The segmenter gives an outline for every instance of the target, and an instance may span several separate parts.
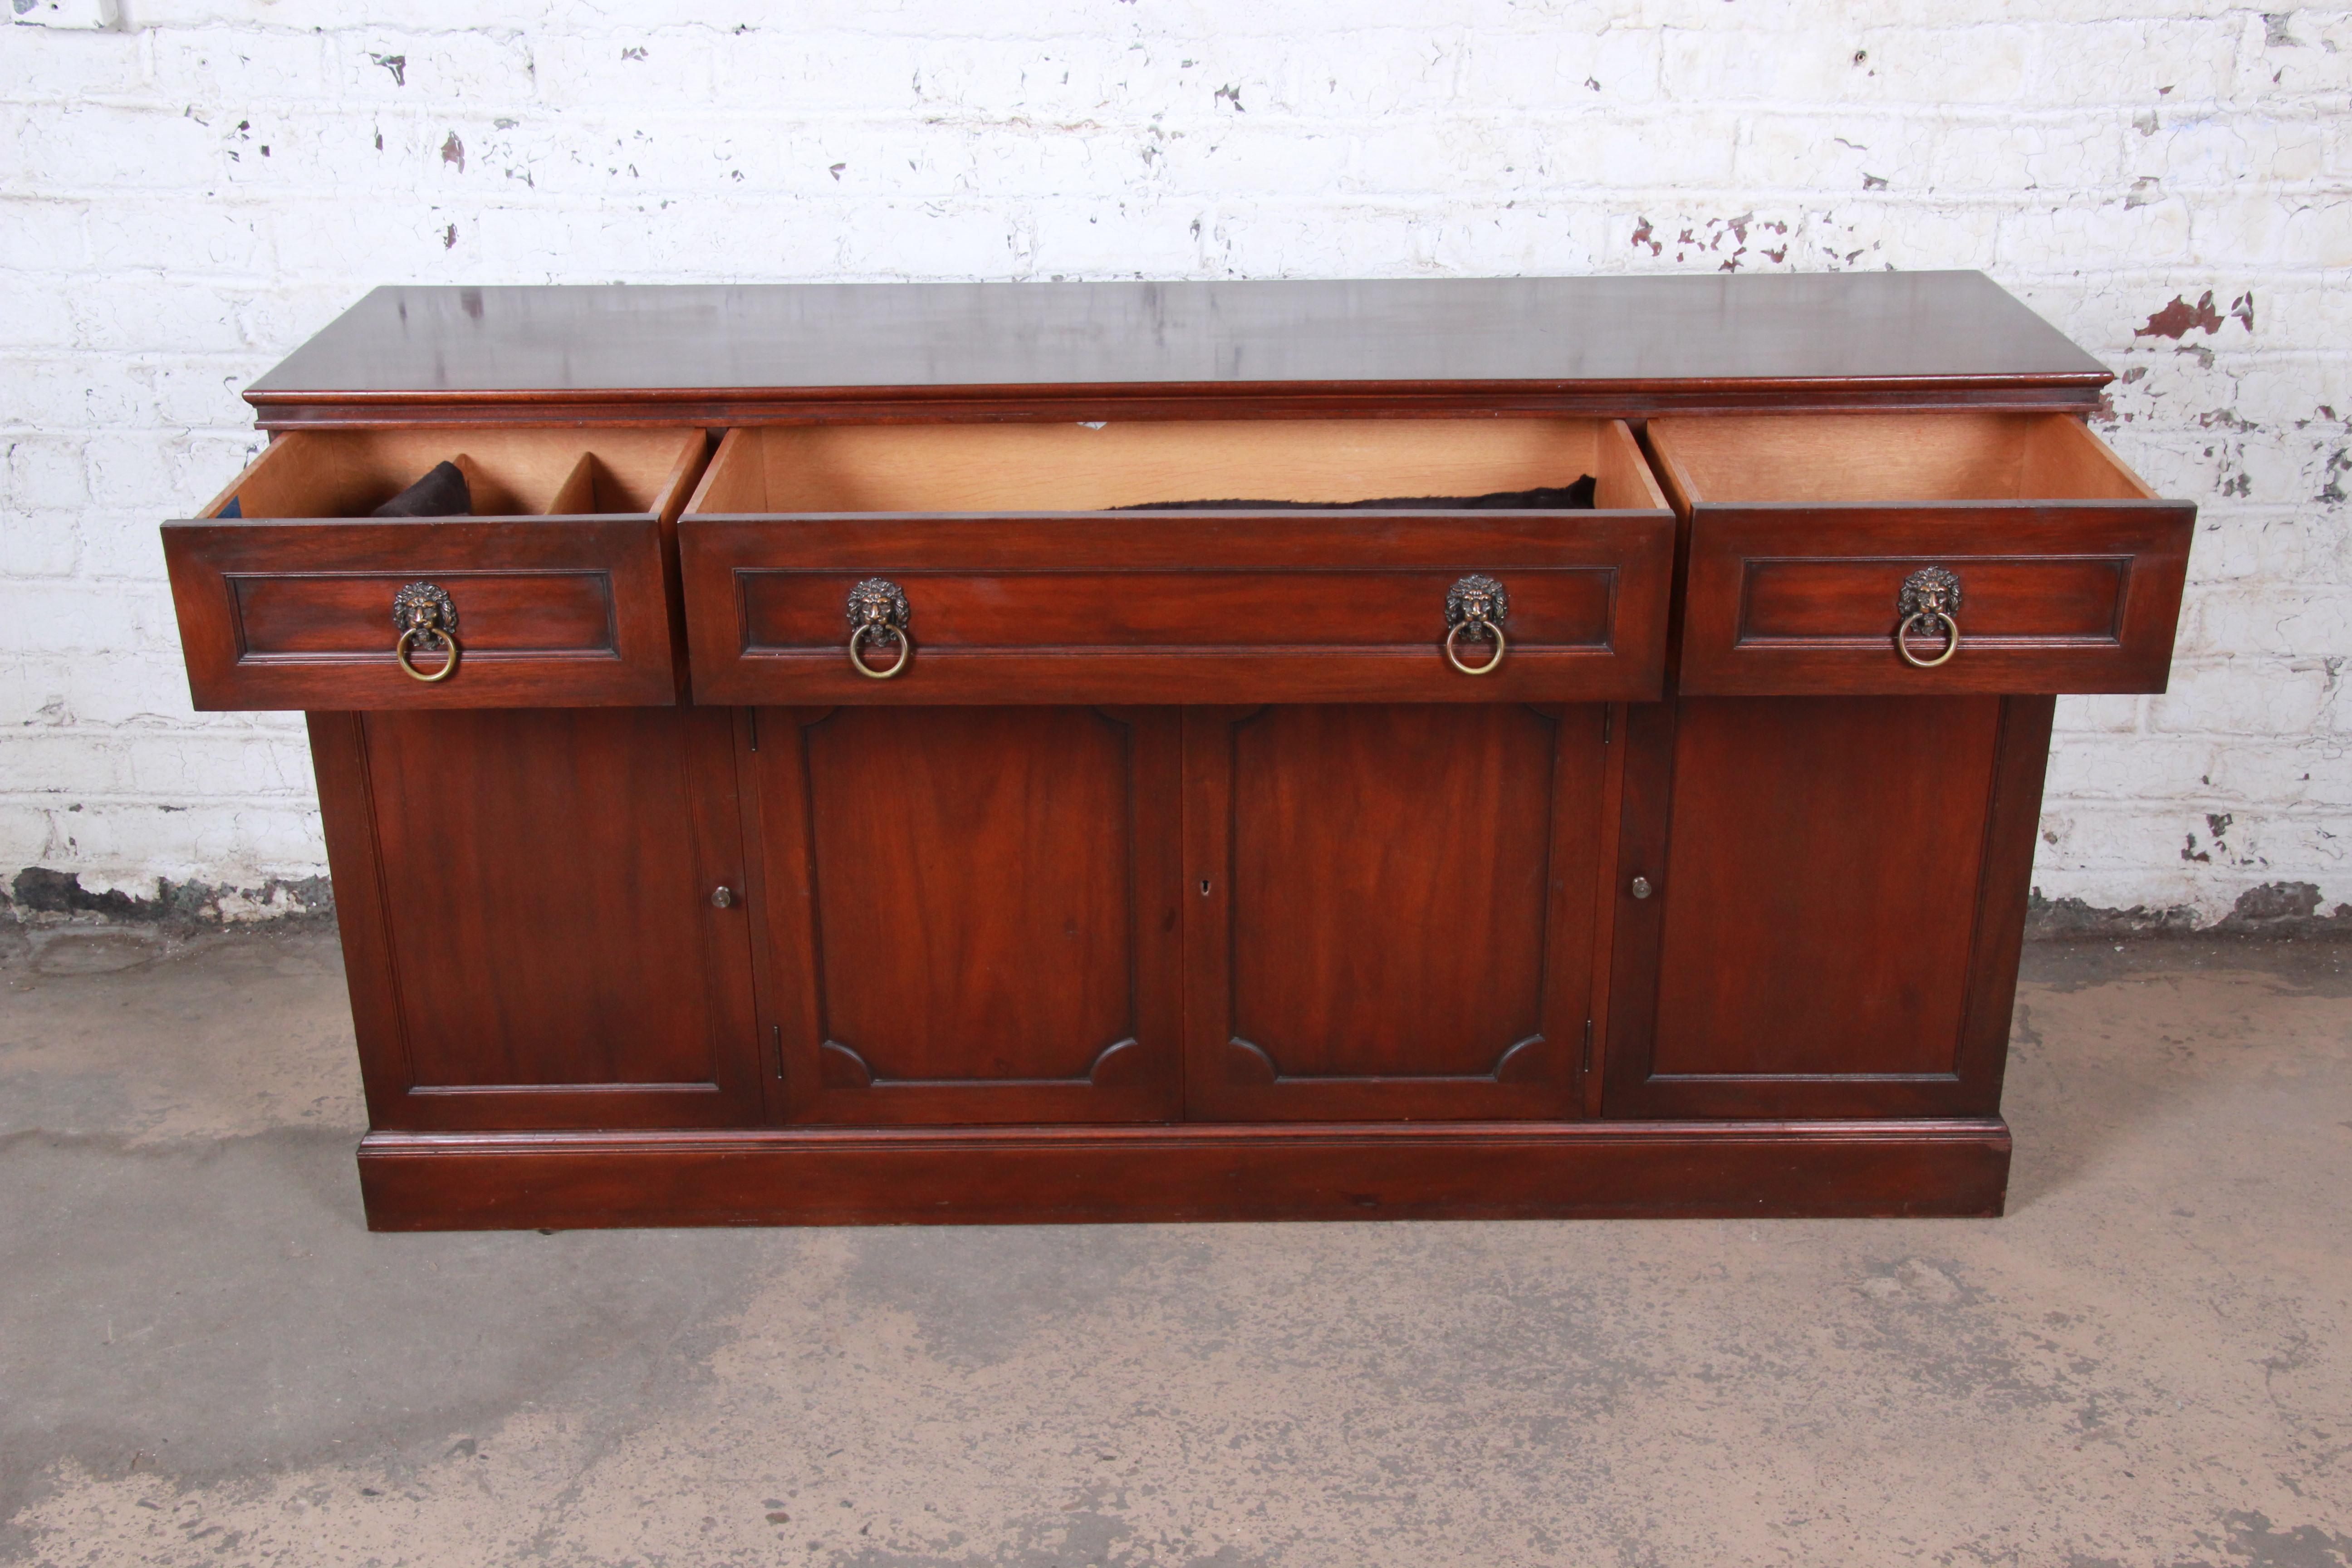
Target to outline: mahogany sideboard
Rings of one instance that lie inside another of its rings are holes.
[[[1998,1215],[2011,1152],[2000,1093],[2054,694],[2164,689],[2195,509],[2155,496],[2084,425],[2107,373],[1981,275],[1958,273],[1581,279],[377,289],[250,389],[268,447],[164,543],[196,708],[307,710],[372,1127],[358,1153],[375,1228],[1400,1216]],[[446,458],[468,478],[472,516],[378,521],[371,510]],[[1459,505],[1591,479],[1590,504]]]

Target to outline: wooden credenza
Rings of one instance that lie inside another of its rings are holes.
[[[1998,1214],[2011,1152],[1999,1100],[2054,694],[2164,689],[2195,509],[2157,497],[2084,426],[2107,373],[1979,274],[1286,283],[378,289],[250,390],[271,445],[198,518],[163,530],[196,707],[308,710],[372,1123],[358,1162],[377,1228],[1282,1217]],[[371,521],[368,510],[443,458],[462,460],[478,516]],[[1504,510],[1347,504],[1553,488],[1591,477],[1591,506]]]

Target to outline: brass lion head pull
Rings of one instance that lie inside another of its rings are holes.
[[[1900,619],[1895,638],[1895,650],[1906,663],[1921,669],[1935,668],[1951,659],[1959,649],[1960,635],[1956,617],[1961,605],[1961,585],[1957,574],[1938,565],[1917,569],[1906,579],[1899,592],[1896,609]],[[1916,626],[1922,633],[1941,630],[1945,639],[1944,650],[1932,659],[1921,659],[1911,652],[1906,643]]]
[[[847,651],[850,662],[860,674],[875,679],[890,679],[904,671],[911,654],[910,607],[903,591],[894,582],[877,577],[861,581],[849,591],[846,611],[850,632]],[[861,647],[867,643],[895,643],[898,651],[894,662],[883,669],[869,666],[861,655]]]
[[[429,582],[414,582],[400,588],[394,600],[393,618],[397,636],[394,649],[395,660],[405,673],[423,683],[437,683],[451,677],[457,666],[461,650],[457,637],[457,614],[451,597],[442,587]],[[439,669],[427,674],[415,667],[410,656],[416,650],[446,653]]]
[[[1509,612],[1507,592],[1498,581],[1489,576],[1473,574],[1457,580],[1447,592],[1444,615],[1449,627],[1444,645],[1444,656],[1458,672],[1475,676],[1491,673],[1502,663],[1508,647],[1502,626]],[[1473,641],[1493,640],[1494,655],[1482,665],[1465,665],[1456,648],[1465,638]]]

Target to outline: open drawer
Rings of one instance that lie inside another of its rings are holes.
[[[672,612],[665,542],[708,451],[702,430],[460,429],[297,432],[280,437],[194,521],[165,523],[163,535],[194,705],[198,710],[538,707],[671,704],[680,700],[682,635]],[[467,475],[473,511],[465,517],[373,520],[368,512],[446,459]]]
[[[1658,418],[1647,427],[1661,475],[1690,527],[1679,689],[1689,694],[1897,694],[2151,692],[2165,689],[2195,514],[2193,504],[2159,499],[2082,424],[2063,415],[1785,415]]]
[[[696,700],[706,702],[1213,702],[1330,700],[1450,701],[1656,698],[1662,688],[1674,518],[1624,424],[1595,419],[1503,418],[783,427],[730,431],[680,523],[680,555]],[[1427,508],[1423,502],[1572,487],[1591,478],[1591,506]],[[1234,500],[1304,507],[1234,509]]]

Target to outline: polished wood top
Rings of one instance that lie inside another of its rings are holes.
[[[1144,418],[1216,410],[1266,414],[1483,407],[1624,412],[1744,406],[2084,406],[2109,376],[2095,362],[1980,273],[1954,271],[1487,279],[704,286],[390,287],[377,289],[257,382],[247,395],[268,424],[375,422],[383,418],[518,417],[520,403],[567,405],[565,417],[1083,417],[1088,406]]]

